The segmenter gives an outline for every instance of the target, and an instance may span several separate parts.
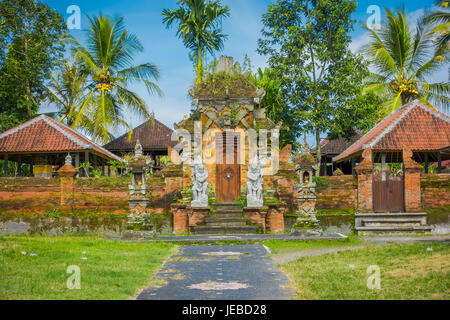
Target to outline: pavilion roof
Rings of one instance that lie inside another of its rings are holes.
[[[174,146],[178,143],[171,140],[173,130],[172,130],[157,120],[153,119],[142,124],[133,130],[129,140],[130,132],[127,133],[107,144],[103,147],[111,151],[117,151],[130,152],[134,150],[138,138],[144,150],[163,150],[167,149],[171,146]]]
[[[417,100],[407,104],[389,115],[366,134],[339,155],[332,160],[335,161],[342,161],[360,155],[364,149],[370,148],[376,151],[396,152],[401,151],[406,147],[415,152],[439,152],[439,150],[450,145],[450,117],[437,111],[431,107]]]
[[[107,150],[91,141],[73,129],[58,121],[45,115],[40,115],[18,126],[0,134],[0,153],[10,153],[14,154],[27,153],[57,153],[90,151],[110,159],[119,160],[121,159]]]

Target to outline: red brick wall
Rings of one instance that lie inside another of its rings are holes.
[[[319,186],[317,189],[317,201],[316,205],[317,209],[351,210],[356,209],[358,192],[357,191],[357,182],[356,177],[351,176],[320,177],[326,181],[327,186]]]
[[[450,174],[422,174],[421,179],[422,205],[424,209],[437,209],[450,210]]]

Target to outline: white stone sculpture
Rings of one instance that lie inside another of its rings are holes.
[[[197,157],[194,162],[190,165],[192,169],[192,179],[193,185],[192,189],[193,193],[193,201],[191,202],[191,206],[197,208],[203,208],[208,207],[208,187],[209,185],[207,181],[208,173],[206,168],[201,158],[202,157]]]
[[[259,208],[263,207],[263,182],[264,180],[263,175],[263,171],[266,166],[265,161],[259,159],[256,155],[254,159],[251,163],[247,175],[248,179],[247,186],[247,207],[252,208]]]

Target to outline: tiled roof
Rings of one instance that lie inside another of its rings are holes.
[[[393,112],[378,124],[369,132],[352,145],[337,157],[333,158],[333,162],[343,160],[360,153],[365,149],[370,148],[374,150],[387,151],[401,151],[404,147],[408,147],[413,151],[436,151],[450,145],[450,117],[447,116],[416,100]]]
[[[102,147],[94,143],[79,133],[60,122],[45,115],[41,115],[1,134],[0,135],[0,153],[23,153],[46,152],[50,153],[65,152],[70,152],[93,151],[103,155],[111,159],[119,160],[120,158],[110,152]]]
[[[341,138],[336,139],[332,140],[328,139],[328,138],[322,141],[320,145],[321,147],[321,154],[324,155],[338,155],[344,151],[363,136],[361,132],[357,129],[356,132],[354,136],[349,140],[346,139],[341,137]]]
[[[138,138],[144,150],[161,150],[168,149],[169,146],[174,146],[178,143],[171,141],[173,131],[157,120],[153,119],[146,122],[134,129],[132,134],[131,141],[129,138],[129,133],[127,133],[113,141],[103,147],[111,151],[121,151],[125,152],[134,150]]]

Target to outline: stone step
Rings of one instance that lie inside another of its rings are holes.
[[[217,214],[229,214],[227,213],[234,214],[242,214],[243,212],[243,210],[241,209],[221,209],[219,210],[218,210],[213,211]]]
[[[403,227],[412,226],[421,226],[422,224],[422,219],[416,219],[410,218],[412,219],[364,219],[362,222],[362,226],[367,226],[365,227],[374,226],[385,226],[388,224],[394,226],[405,226]]]
[[[390,225],[392,226],[375,226],[355,227],[356,231],[360,232],[367,235],[376,234],[385,234],[389,233],[393,234],[408,233],[420,233],[431,232],[432,228],[431,226],[394,226]]]
[[[216,216],[214,217],[205,219],[205,222],[209,224],[210,223],[215,223],[222,222],[226,223],[233,222],[240,222],[244,224],[246,223],[246,219],[240,216],[241,217],[220,216]]]
[[[198,227],[193,227],[193,231],[197,234],[207,235],[228,234],[256,234],[257,230],[257,226],[202,226],[196,226]]]

